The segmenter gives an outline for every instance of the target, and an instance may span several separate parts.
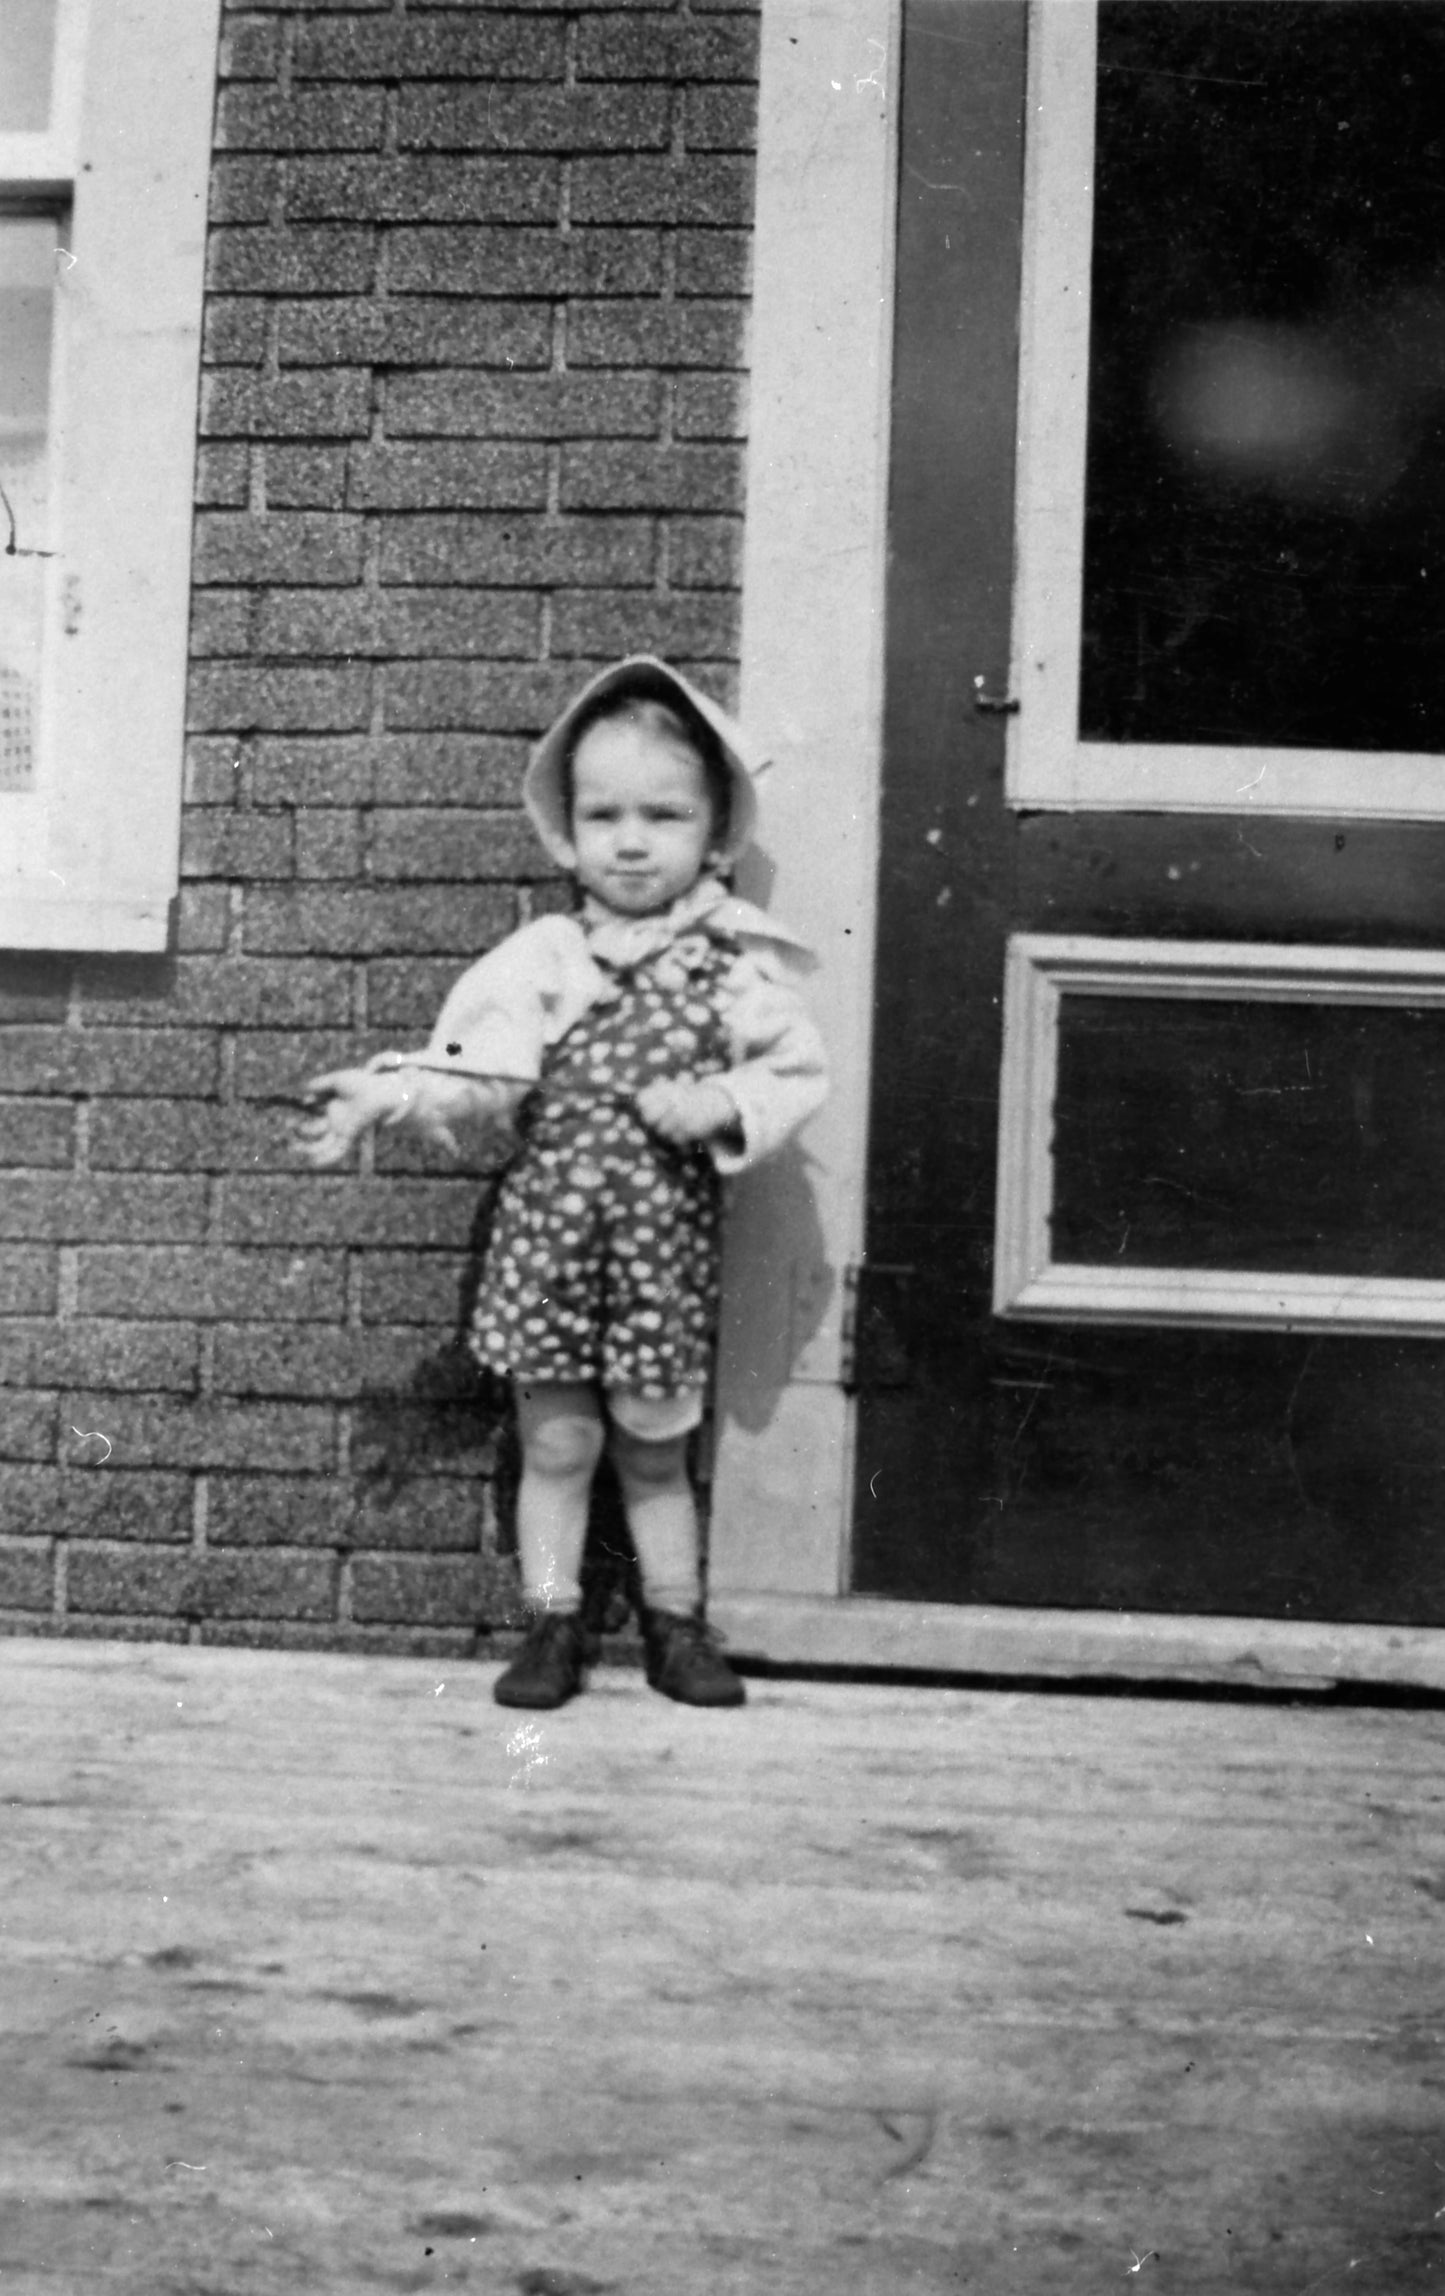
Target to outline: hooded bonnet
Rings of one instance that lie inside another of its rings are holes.
[[[643,698],[665,702],[672,693],[705,722],[717,739],[729,780],[730,798],[727,834],[715,850],[718,861],[725,866],[737,860],[750,841],[758,812],[753,780],[767,762],[752,749],[738,724],[686,678],[656,657],[636,654],[613,664],[593,678],[571,702],[535,747],[523,780],[523,803],[546,850],[566,866],[572,862],[572,849],[566,799],[565,764],[578,719],[606,696],[636,687]]]

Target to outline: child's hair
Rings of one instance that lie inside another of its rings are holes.
[[[723,844],[729,831],[731,808],[731,777],[719,738],[702,714],[668,681],[641,670],[624,684],[610,689],[580,710],[570,729],[560,768],[561,789],[567,821],[571,820],[575,794],[574,760],[582,739],[596,724],[617,720],[636,722],[653,732],[666,735],[694,753],[702,767],[711,814],[712,841]]]

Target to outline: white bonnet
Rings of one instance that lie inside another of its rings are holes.
[[[669,691],[700,716],[717,738],[731,784],[727,837],[717,849],[717,857],[724,865],[735,861],[750,843],[758,811],[753,779],[767,761],[752,750],[738,724],[679,672],[656,657],[642,654],[627,657],[599,673],[580,691],[536,745],[523,779],[522,800],[544,846],[553,858],[570,865],[572,851],[565,793],[565,763],[578,716],[604,697],[634,684],[645,697],[666,701]]]

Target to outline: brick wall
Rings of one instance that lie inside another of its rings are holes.
[[[182,886],[176,954],[165,959],[0,959],[0,1629],[451,1650],[507,1617],[514,1586],[496,1505],[499,1417],[455,1346],[479,1193],[477,1176],[391,1142],[346,1176],[305,1174],[288,1155],[283,1097],[315,1070],[417,1037],[460,966],[528,915],[564,899],[513,802],[528,740],[595,665],[636,646],[665,652],[726,698],[736,654],[742,395],[757,19],[746,7],[428,6],[421,0],[278,0],[227,10],[220,61],[201,406]]]

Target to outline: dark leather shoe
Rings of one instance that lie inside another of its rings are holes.
[[[699,1615],[683,1615],[646,1608],[642,1614],[646,1677],[652,1688],[679,1702],[700,1707],[736,1707],[746,1702],[745,1686],[718,1649],[716,1636]]]
[[[535,1618],[520,1651],[494,1685],[494,1700],[504,1706],[539,1710],[559,1707],[584,1688],[584,1672],[597,1656],[597,1645],[576,1614],[543,1612]]]

